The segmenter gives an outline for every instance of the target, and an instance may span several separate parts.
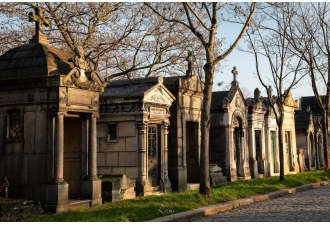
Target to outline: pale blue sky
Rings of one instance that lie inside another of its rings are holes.
[[[233,80],[233,76],[231,72],[233,68],[233,66],[237,66],[238,74],[237,79],[239,82],[240,87],[246,88],[250,90],[253,95],[254,88],[258,87],[261,92],[263,96],[266,96],[266,92],[256,75],[254,55],[244,52],[240,51],[236,48],[226,59],[225,65],[222,69],[222,73],[217,73],[215,77],[213,91],[219,91],[225,85],[229,84]],[[241,30],[242,25],[228,24],[224,24],[219,27],[218,32],[218,36],[223,38],[224,36],[226,39],[226,43],[227,47],[234,41]],[[308,75],[301,83],[298,87],[292,90],[293,97],[296,98],[303,96],[314,96]],[[261,71],[265,74],[270,74],[269,63],[264,59],[260,63],[261,67]],[[245,46],[244,40],[241,40],[239,44],[243,47]],[[216,84],[221,82],[225,82],[221,87]]]

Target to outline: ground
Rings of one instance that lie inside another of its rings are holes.
[[[200,218],[194,222],[235,222],[233,221],[242,222],[299,222],[330,222],[330,205],[329,201],[330,195],[330,186],[328,185],[318,188],[309,190],[262,202],[250,205],[248,205],[232,210],[206,217]]]

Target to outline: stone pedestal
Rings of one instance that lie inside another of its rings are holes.
[[[297,150],[298,152],[298,160],[299,168],[300,172],[303,172],[308,171],[308,170],[305,164],[305,151],[303,149],[299,149]]]
[[[150,181],[137,181],[135,189],[137,197],[138,196],[145,196],[150,195],[155,191],[154,187],[152,187],[150,183],[148,182]]]
[[[102,204],[101,191],[101,180],[86,180],[82,182],[81,189],[81,194],[82,198],[92,200],[91,205],[92,206]]]
[[[299,173],[299,166],[298,159],[298,155],[294,154],[293,157],[293,161],[294,171],[295,173]]]
[[[46,186],[46,212],[50,212],[57,213],[63,212],[67,210],[69,205],[68,204],[68,186],[70,186],[66,183],[60,183],[58,184],[50,184]]]
[[[259,173],[258,172],[258,165],[256,160],[254,159],[250,159],[249,162],[249,164],[251,171],[250,171],[253,178],[258,178]]]
[[[127,199],[132,199],[136,197],[136,193],[134,189],[136,185],[136,181],[133,179],[127,178],[125,174],[124,174],[121,179],[113,182],[102,182],[102,200],[105,202],[109,202],[107,201],[114,202],[119,201]]]
[[[210,169],[210,184],[211,186],[215,186],[221,183],[226,183],[227,181],[227,177],[225,176],[223,176],[222,169],[215,164],[211,164],[209,165]]]
[[[165,193],[169,193],[172,192],[171,183],[169,179],[163,179],[165,180],[160,180],[160,186],[161,190],[165,192]]]

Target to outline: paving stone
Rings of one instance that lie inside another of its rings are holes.
[[[206,216],[193,221],[196,222],[272,222],[330,222],[330,186],[321,186],[321,187],[291,194],[286,195],[281,197],[240,207],[229,211],[223,212],[210,216]]]

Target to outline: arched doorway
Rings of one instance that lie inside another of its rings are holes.
[[[236,111],[233,115],[232,123],[233,129],[233,157],[236,168],[236,176],[239,177],[244,177],[243,164],[244,157],[243,152],[243,142],[244,134],[243,125],[243,121],[239,111]]]

